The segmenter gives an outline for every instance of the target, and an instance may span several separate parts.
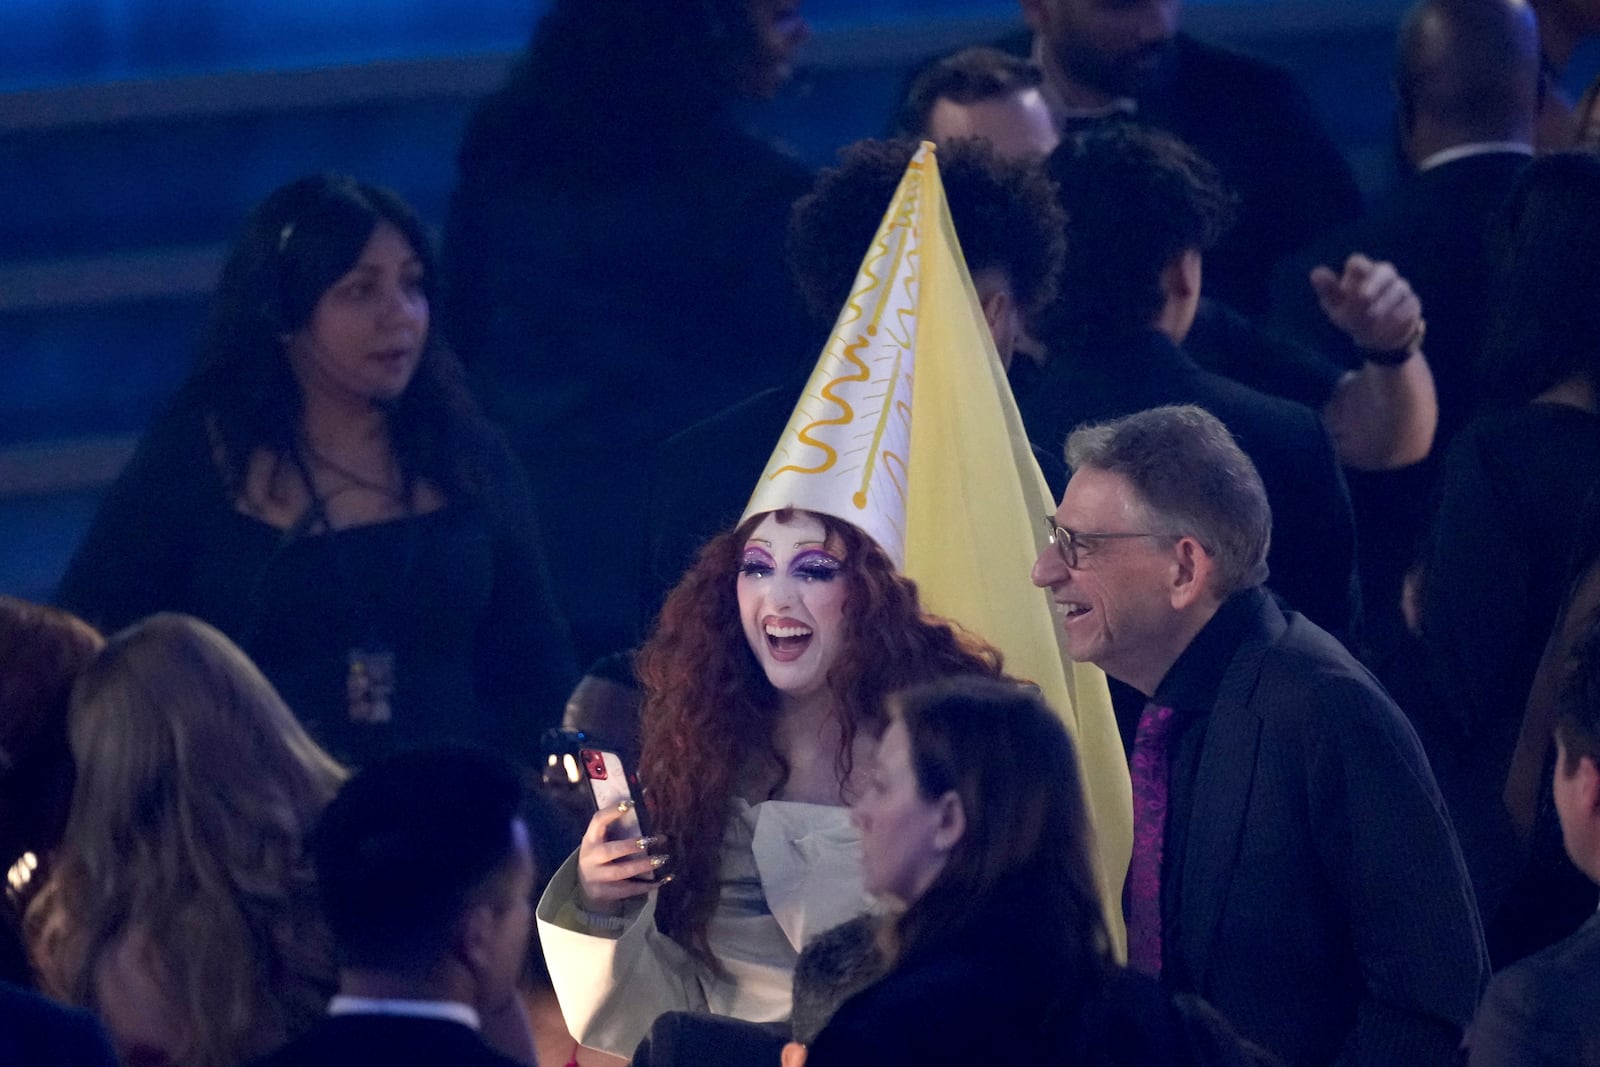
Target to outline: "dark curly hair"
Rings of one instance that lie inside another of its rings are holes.
[[[953,223],[970,271],[996,267],[1006,273],[1025,317],[1051,301],[1065,252],[1063,233],[1066,222],[1052,184],[1033,163],[1003,160],[981,140],[958,140],[938,149],[937,160]],[[919,142],[909,139],[861,141],[841,149],[839,166],[822,172],[811,193],[794,203],[789,227],[788,256],[791,271],[813,316],[831,322],[848,297],[858,269]]]
[[[275,191],[253,210],[223,270],[202,332],[196,365],[179,399],[200,406],[220,446],[218,458],[225,484],[234,496],[242,493],[252,452],[264,450],[281,461],[297,455],[303,410],[302,390],[286,356],[283,337],[307,325],[321,297],[356,263],[370,236],[383,223],[395,226],[423,265],[422,288],[431,308],[439,308],[436,263],[426,230],[417,214],[396,194],[343,175],[325,174],[300,178]],[[492,432],[467,389],[462,369],[435,327],[430,329],[415,376],[387,413],[394,453],[408,484],[427,478],[449,499],[476,499],[486,478],[480,468]]]
[[[735,581],[739,557],[751,532],[766,515],[757,515],[712,539],[666,601],[656,627],[639,654],[638,669],[643,686],[641,779],[654,828],[671,837],[675,879],[659,891],[657,925],[712,969],[718,967],[705,938],[715,903],[720,850],[737,773],[753,759],[767,762],[779,772],[780,787],[788,770],[771,737],[779,699],[746,641],[739,613]],[[851,774],[852,744],[861,729],[878,735],[886,722],[883,703],[889,694],[911,685],[953,675],[1003,676],[1000,652],[949,622],[922,612],[915,584],[897,572],[886,554],[856,526],[818,514],[830,542],[839,545],[847,588],[843,652],[827,681],[842,732],[836,764],[841,782]],[[781,523],[795,513],[777,512]]]
[[[1061,296],[1049,314],[1048,330],[1081,327],[1128,329],[1149,326],[1163,305],[1162,270],[1185,250],[1208,251],[1233,223],[1237,201],[1213,165],[1179,139],[1165,132],[1129,123],[1119,122],[1095,127],[1063,142],[1046,162],[1046,170],[1058,185],[1061,205],[1068,215],[1066,260],[1060,281]]]

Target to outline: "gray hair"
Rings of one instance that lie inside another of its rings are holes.
[[[1124,477],[1157,523],[1167,532],[1196,538],[1215,561],[1214,589],[1222,596],[1265,582],[1268,572],[1266,560],[1271,534],[1271,511],[1259,473],[1222,422],[1200,407],[1185,405],[1154,408],[1110,422],[1079,427],[1066,440],[1066,460],[1073,471],[1087,467]]]

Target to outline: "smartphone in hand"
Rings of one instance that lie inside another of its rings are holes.
[[[582,748],[579,752],[579,761],[589,785],[597,811],[611,808],[625,800],[631,803],[630,809],[615,823],[609,836],[613,839],[641,838],[650,835],[645,826],[644,811],[638,804],[633,787],[635,780],[627,772],[618,754],[604,749]]]

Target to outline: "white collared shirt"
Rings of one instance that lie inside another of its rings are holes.
[[[475,1030],[481,1030],[480,1018],[475,1009],[461,1002],[417,999],[373,998],[337,995],[330,1002],[327,1010],[329,1016],[350,1015],[387,1015],[437,1019],[458,1022]]]
[[[1498,153],[1512,153],[1533,156],[1533,149],[1531,144],[1515,141],[1493,141],[1489,142],[1475,142],[1457,145],[1434,153],[1423,159],[1417,166],[1418,172],[1424,172],[1451,162],[1470,157]]]

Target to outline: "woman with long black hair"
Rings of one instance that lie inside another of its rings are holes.
[[[318,741],[343,760],[359,764],[404,744],[446,739],[474,740],[531,755],[543,726],[555,722],[576,674],[568,630],[553,605],[526,478],[498,432],[481,415],[431,317],[438,283],[426,234],[415,213],[393,193],[339,175],[304,177],[273,192],[250,216],[214,294],[195,369],[106,498],[58,593],[58,600],[108,632],[163,609],[193,614],[220,628],[256,661]]]

